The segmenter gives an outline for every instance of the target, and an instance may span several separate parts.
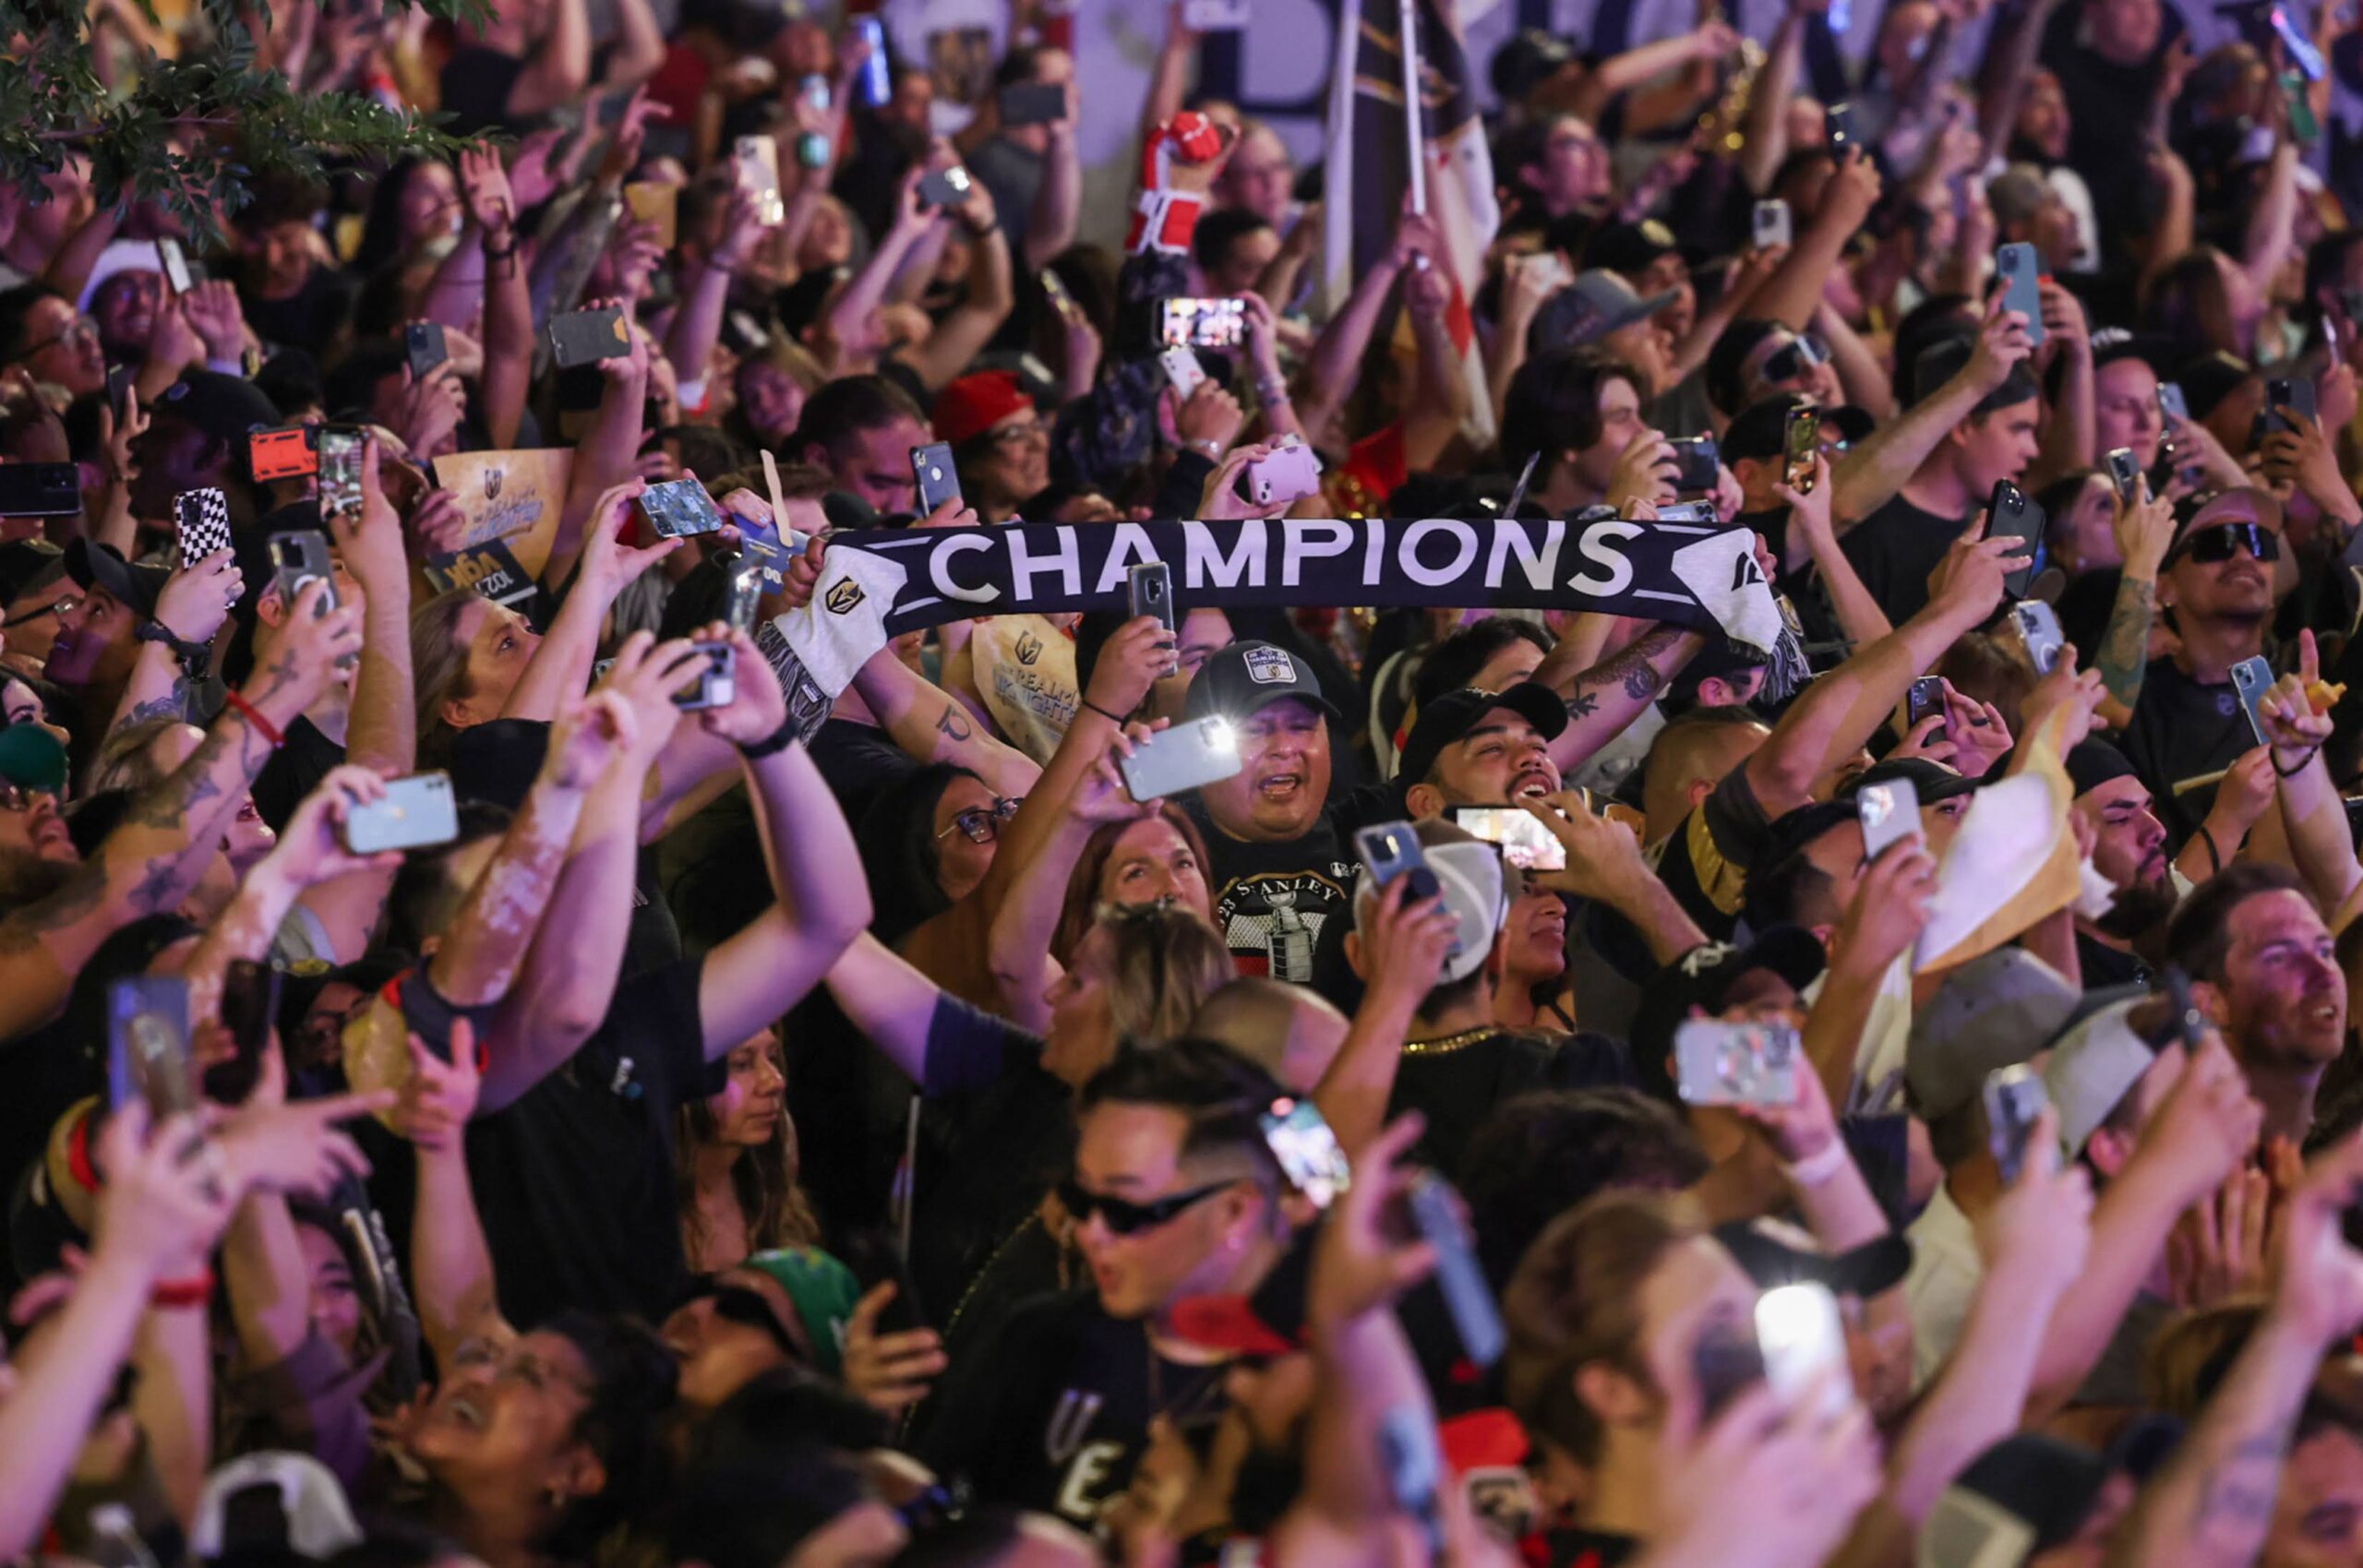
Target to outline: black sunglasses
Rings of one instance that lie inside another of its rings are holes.
[[[704,1294],[712,1299],[715,1318],[765,1330],[786,1354],[799,1362],[806,1359],[804,1348],[794,1342],[765,1298],[751,1287],[725,1285],[713,1287]]]
[[[1087,1191],[1071,1179],[1062,1181],[1056,1191],[1062,1203],[1077,1226],[1086,1223],[1093,1213],[1098,1213],[1110,1233],[1126,1237],[1167,1223],[1193,1205],[1236,1183],[1236,1177],[1141,1204]]]
[[[2282,553],[2278,535],[2256,523],[2228,522],[2191,531],[2177,545],[2172,557],[2187,556],[2198,564],[2217,564],[2230,559],[2242,548],[2261,563],[2276,562]]]

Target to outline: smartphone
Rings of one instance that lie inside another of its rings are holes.
[[[1320,492],[1321,465],[1313,447],[1289,437],[1273,447],[1266,456],[1248,462],[1242,485],[1246,495],[1258,505],[1290,504]]]
[[[1831,150],[1842,158],[1847,149],[1857,146],[1853,112],[1850,102],[1829,105],[1825,112],[1826,140]]]
[[[1206,377],[1193,350],[1186,346],[1173,345],[1160,351],[1159,362],[1178,401],[1187,401],[1205,380]]]
[[[1004,126],[1017,126],[1062,122],[1066,118],[1066,94],[1063,86],[1048,83],[1016,83],[1001,88],[997,100]]]
[[[1129,611],[1132,619],[1146,616],[1154,616],[1168,632],[1179,636],[1172,599],[1170,566],[1161,560],[1134,564],[1127,571]],[[1174,658],[1169,664],[1167,674],[1178,671],[1178,645]]]
[[[2112,449],[2106,455],[2106,465],[2120,500],[2128,506],[2137,504],[2141,497],[2141,473],[2138,460],[2129,449]]]
[[[1673,439],[1670,441],[1677,466],[1674,477],[1677,491],[1702,491],[1715,489],[1720,480],[1720,456],[1717,443],[1710,435]]]
[[[812,109],[825,114],[833,106],[833,97],[830,82],[825,76],[815,73],[800,77],[798,83],[798,92],[804,102]]]
[[[678,711],[697,712],[727,706],[735,700],[735,645],[727,642],[697,641],[691,647],[705,657],[705,664],[697,676],[695,688],[675,693],[672,701]]]
[[[230,545],[231,533],[225,491],[213,486],[181,493],[175,499],[176,543],[181,565],[187,566]]]
[[[1120,760],[1119,769],[1129,793],[1139,802],[1170,796],[1238,775],[1243,765],[1233,729],[1227,719],[1212,716],[1157,732],[1137,746],[1132,756]]]
[[[2013,536],[2022,541],[2028,563],[2008,573],[2005,580],[2005,593],[2013,600],[2023,598],[2043,564],[2045,513],[2011,480],[1997,481],[1989,498],[1987,537]]]
[[[1989,1147],[2006,1186],[2014,1184],[2023,1167],[2034,1123],[2050,1102],[2044,1081],[2030,1066],[2019,1065],[1998,1070],[1987,1077],[1983,1088]]]
[[[1437,1258],[1434,1277],[1458,1336],[1465,1359],[1480,1369],[1490,1367],[1498,1360],[1505,1346],[1505,1334],[1492,1290],[1475,1257],[1469,1232],[1450,1185],[1431,1172],[1423,1172],[1413,1181],[1405,1202],[1419,1237],[1433,1248]]]
[[[2023,600],[2011,606],[2012,624],[2027,651],[2032,665],[2039,676],[2049,674],[2057,664],[2064,646],[2064,633],[2054,606],[2040,600]]]
[[[316,579],[325,582],[326,587],[314,617],[324,618],[338,607],[339,602],[328,538],[317,529],[273,533],[267,543],[273,569],[273,582],[283,606],[292,607],[304,585]]]
[[[773,136],[738,137],[734,142],[733,154],[738,186],[757,196],[758,221],[766,227],[778,224],[784,218],[784,201],[780,190],[777,142]]]
[[[2192,996],[2189,976],[2179,965],[2170,964],[2165,967],[2164,978],[2171,1011],[2170,1023],[2177,1037],[2189,1054],[2194,1055],[2203,1047],[2207,1020]],[[2353,817],[2353,803],[2349,801],[2349,816]]]
[[[198,1102],[198,1088],[190,1048],[190,1023],[187,983],[178,976],[136,975],[114,982],[107,992],[110,1103],[123,1105],[144,1099],[153,1121],[195,1110]]]
[[[1674,1041],[1677,1090],[1684,1103],[1704,1106],[1789,1106],[1796,1102],[1799,1036],[1797,1031],[1785,1025],[1694,1019],[1678,1024]]]
[[[281,996],[282,972],[270,964],[242,959],[230,962],[222,984],[221,1016],[233,1045],[234,1056],[205,1070],[202,1080],[206,1096],[219,1104],[235,1104],[246,1100],[259,1074],[263,1052],[267,1050]]]
[[[1947,711],[1942,678],[1934,675],[1914,678],[1907,688],[1906,700],[1907,730],[1915,729],[1923,720],[1933,714],[1941,715]],[[1928,736],[1931,741],[1948,738],[1949,726],[1941,723]]]
[[[78,470],[74,463],[28,462],[0,462],[0,517],[43,517],[78,515],[83,509]]]
[[[2031,346],[2040,346],[2045,338],[2041,317],[2040,263],[2033,244],[2017,242],[2001,245],[1997,252],[1997,270],[2003,286],[2003,307],[2020,313],[2027,321],[2027,338]]]
[[[1391,1406],[1381,1417],[1377,1432],[1379,1453],[1391,1499],[1401,1512],[1418,1523],[1428,1543],[1428,1561],[1444,1561],[1445,1529],[1438,1496],[1446,1472],[1436,1423],[1422,1404],[1407,1403]]]
[[[1916,785],[1907,778],[1864,785],[1856,794],[1857,814],[1863,830],[1865,860],[1875,860],[1890,845],[1904,839],[1923,835]]]
[[[857,85],[857,96],[866,107],[876,108],[884,105],[892,97],[892,81],[890,59],[882,24],[875,14],[866,14],[854,18],[854,25],[869,47]]]
[[[1336,1197],[1350,1187],[1350,1164],[1334,1132],[1311,1099],[1280,1099],[1260,1116],[1264,1140],[1289,1184],[1319,1208],[1325,1209]]]
[[[909,1273],[906,1257],[894,1235],[887,1229],[872,1228],[852,1232],[845,1237],[838,1253],[865,1295],[879,1285],[893,1282],[896,1291],[878,1315],[877,1330],[884,1334],[910,1333],[930,1326]]]
[[[449,356],[444,326],[435,322],[413,322],[405,325],[404,337],[408,365],[414,380],[423,380],[437,367],[445,363]]]
[[[452,842],[459,835],[455,796],[449,773],[436,770],[390,781],[382,799],[351,807],[342,828],[344,846],[353,854],[365,855],[436,846]]]
[[[1841,1417],[1854,1398],[1842,1317],[1837,1298],[1825,1284],[1805,1281],[1767,1290],[1757,1300],[1755,1314],[1756,1337],[1768,1384],[1784,1405],[1795,1409],[1815,1382],[1828,1376],[1818,1412],[1826,1420]]]
[[[1234,349],[1245,341],[1244,303],[1235,297],[1167,297],[1157,302],[1157,341],[1163,344],[1219,349]]]
[[[910,458],[918,486],[917,509],[922,517],[931,514],[947,502],[958,502],[963,497],[951,444],[940,442],[912,449]]]
[[[185,294],[192,290],[194,279],[180,243],[175,238],[162,237],[155,241],[161,269],[173,293],[176,295]]]
[[[314,475],[318,471],[318,426],[308,425],[256,432],[249,436],[249,466],[255,481],[261,482]]]
[[[1711,526],[1720,521],[1712,500],[1700,499],[1669,504],[1656,509],[1659,523],[1700,523]]]
[[[2256,418],[2251,445],[2260,443],[2264,436],[2275,433],[2295,433],[2296,427],[2279,411],[2285,407],[2303,414],[2311,422],[2317,418],[2316,390],[2312,380],[2298,378],[2273,378],[2266,382],[2264,400]]]
[[[2259,746],[2271,744],[2259,710],[2260,702],[2274,683],[2274,676],[2268,660],[2261,655],[2243,660],[2232,666],[2230,673],[2233,685]]]
[[[630,354],[630,334],[620,307],[608,306],[568,312],[553,318],[547,328],[555,366],[565,369]]]
[[[1766,1371],[1762,1351],[1754,1333],[1741,1323],[1714,1319],[1703,1326],[1692,1352],[1694,1381],[1699,1393],[1701,1423],[1710,1420],[1742,1393],[1765,1378]]]
[[[918,193],[922,207],[938,209],[956,207],[965,202],[973,187],[972,177],[965,167],[955,165],[946,169],[929,173],[918,183]]]
[[[1785,200],[1774,198],[1757,201],[1752,210],[1751,232],[1754,247],[1759,251],[1789,247],[1793,240],[1792,210]]]
[[[726,526],[727,520],[700,481],[693,476],[649,485],[636,503],[654,532],[664,538],[689,537],[716,533]]]
[[[1073,295],[1054,269],[1044,268],[1038,274],[1038,283],[1046,299],[1061,317],[1071,317],[1076,309]]]
[[[1454,821],[1481,840],[1499,847],[1505,864],[1525,870],[1553,871],[1566,868],[1565,846],[1545,823],[1521,808],[1513,807],[1463,807],[1452,808]]]
[[[322,521],[358,510],[362,504],[362,467],[365,433],[356,426],[323,425],[318,437],[318,499]]]
[[[2163,381],[2158,388],[2158,402],[2163,418],[2169,427],[2176,423],[2186,422],[2189,419],[2187,399],[2178,383]]]
[[[135,380],[134,368],[127,365],[117,365],[110,367],[107,373],[107,395],[109,404],[119,425],[127,415],[131,392]]]
[[[654,226],[659,245],[669,252],[678,239],[678,202],[679,187],[665,182],[637,181],[625,184],[623,192],[630,214],[635,221]]]
[[[2324,75],[2324,59],[2315,44],[2293,20],[2283,5],[2273,5],[2268,14],[2270,24],[2283,43],[2289,61],[2308,82],[2319,82]]]
[[[743,551],[725,562],[726,586],[722,618],[736,630],[752,636],[764,581],[763,563],[760,557]]]
[[[1406,820],[1376,824],[1356,832],[1355,844],[1359,857],[1371,875],[1374,889],[1383,891],[1398,877],[1408,879],[1408,896],[1411,901],[1434,897],[1441,890],[1432,868],[1428,867],[1413,824]],[[1458,951],[1457,940],[1453,951]]]
[[[1787,418],[1784,433],[1784,476],[1789,487],[1802,494],[1810,494],[1816,485],[1817,461],[1820,451],[1820,414],[1817,409],[1808,405],[1792,410]]]

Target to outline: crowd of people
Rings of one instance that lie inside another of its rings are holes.
[[[503,0],[461,25],[364,0],[254,13],[258,63],[292,84],[443,113],[467,151],[258,183],[210,231],[102,201],[69,139],[33,186],[0,189],[0,1559],[352,1568],[1276,1563],[2221,1568],[2363,1563],[2363,1065],[2347,1003],[2363,955],[2362,233],[2309,159],[2363,32],[2341,6],[2258,8],[2203,55],[2166,0],[1892,0],[1839,99],[1824,0],[1790,0],[1757,39],[1721,19],[1616,54],[1525,31],[1481,63],[1487,112],[1431,173],[1478,171],[1467,227],[1415,198],[1335,293],[1337,197],[1272,128],[1199,91],[1193,7],[1174,5],[1151,72],[1136,207],[1086,212],[1082,118],[1135,120],[1076,74],[1070,10],[1016,5],[998,61],[920,56],[900,30],[753,0]],[[1541,520],[1588,540],[1742,529],[1741,589],[1778,595],[1779,650],[1647,604],[1275,605],[1194,570],[906,627],[832,675],[806,631],[862,600],[847,562],[903,531],[1358,519]],[[109,77],[220,46],[116,4],[82,18]],[[1427,8],[1432,111],[1469,96],[1449,9]]]

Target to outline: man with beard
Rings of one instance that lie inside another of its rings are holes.
[[[2231,861],[2258,816],[2272,804],[2273,786],[2269,756],[2261,747],[2248,753],[2233,772],[2238,787],[2219,789],[2214,809],[2177,858],[2169,859],[2167,835],[2151,794],[2123,753],[2105,740],[2087,739],[2071,749],[2066,765],[2076,790],[2073,809],[2093,833],[2093,866],[2117,891],[2108,910],[2096,917],[2077,917],[2077,941],[2082,981],[2089,989],[2148,981],[2150,961],[2179,899]]]
[[[2208,775],[2222,774],[2255,745],[2254,734],[2229,676],[2233,665],[2264,652],[2265,631],[2273,608],[2273,565],[2282,555],[2283,512],[2279,502],[2261,489],[2245,488],[2185,501],[2177,506],[2177,529],[2158,581],[2160,604],[2172,612],[2178,647],[2147,664],[2123,743],[2126,756],[2162,807],[2160,815],[2173,837],[2189,837],[2213,808],[2216,787]]]
[[[2346,987],[2331,933],[2299,876],[2284,867],[2243,861],[2228,868],[2191,895],[2177,912],[2167,930],[2166,957],[2191,977],[2193,999],[2215,1023],[2264,1111],[2263,1133],[2303,1143],[2313,1124],[2316,1094],[2325,1070],[2340,1057],[2346,1028]]]

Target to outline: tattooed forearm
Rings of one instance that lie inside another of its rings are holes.
[[[174,855],[149,860],[144,875],[129,895],[131,904],[143,913],[149,915],[162,914],[178,906],[183,896],[175,872],[178,859]]]
[[[973,737],[973,727],[961,713],[957,701],[949,703],[935,728],[955,743],[967,741]]]
[[[1576,695],[1567,701],[1571,717],[1588,717],[1598,706],[1597,693],[1619,688],[1631,701],[1646,701],[1655,695],[1666,679],[1652,661],[1673,646],[1681,633],[1675,628],[1659,626],[1577,676]]]
[[[2225,1527],[2237,1531],[2261,1533],[2273,1515],[2284,1445],[2278,1434],[2257,1434],[2243,1441],[2202,1478],[2196,1526]]]
[[[125,820],[125,825],[158,830],[184,828],[190,812],[223,792],[211,773],[234,745],[233,729],[243,735],[246,727],[243,720],[226,719],[215,726],[179,769],[137,798]]]
[[[44,934],[70,926],[100,906],[107,885],[102,868],[92,864],[81,867],[55,892],[0,921],[0,959],[19,954],[37,945]]]
[[[120,716],[110,728],[105,738],[111,741],[117,736],[145,724],[165,719],[187,720],[197,688],[186,677],[177,678],[167,694],[135,705]]]
[[[2154,581],[2128,575],[2120,580],[2096,663],[2108,693],[2129,708],[2136,700],[2143,684],[2151,628],[2155,607]]]

